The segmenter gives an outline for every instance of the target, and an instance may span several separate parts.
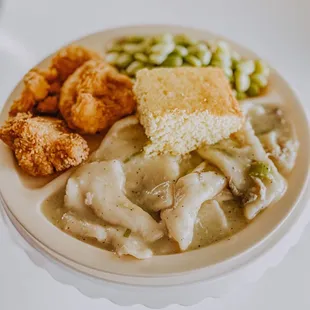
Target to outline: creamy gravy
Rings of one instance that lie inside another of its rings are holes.
[[[245,228],[248,222],[243,215],[242,207],[234,200],[229,200],[220,202],[221,207],[225,214],[228,222],[228,229],[223,229],[222,227],[212,226],[205,216],[208,212],[203,205],[199,212],[198,219],[195,225],[194,236],[193,241],[188,250],[192,250],[215,243],[232,235],[235,234]],[[61,217],[68,211],[64,206],[65,187],[61,190],[47,198],[42,204],[42,211],[49,221],[54,225],[63,231],[64,225]],[[155,255],[166,255],[180,252],[178,243],[165,236],[149,245]],[[102,249],[111,251],[113,248],[109,243],[100,242],[93,238],[81,237],[75,235],[76,238],[82,241]],[[94,215],[95,214],[90,213],[89,217],[95,222],[102,225],[106,224]],[[67,231],[65,232],[72,235]]]
[[[279,107],[249,104],[242,106],[248,121],[240,131],[214,145],[204,147],[182,157],[166,155],[150,158],[144,157],[143,148],[147,142],[143,129],[135,116],[128,117],[116,123],[105,136],[100,146],[92,155],[89,162],[77,169],[70,178],[66,187],[46,199],[42,205],[42,210],[46,217],[57,227],[82,241],[103,249],[114,251],[120,255],[128,254],[142,259],[157,255],[171,254],[200,248],[230,237],[241,230],[260,212],[282,196],[286,189],[286,182],[283,176],[290,172],[294,165],[297,153],[298,145],[293,129],[285,119]]]

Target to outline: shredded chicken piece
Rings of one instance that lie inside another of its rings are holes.
[[[0,137],[14,152],[20,167],[27,173],[33,176],[44,176],[52,174],[57,171],[62,171],[79,164],[88,157],[89,151],[86,141],[78,134],[71,133],[63,121],[54,118],[46,117],[34,117],[29,113],[20,113],[16,116],[10,118],[0,130]]]
[[[135,110],[136,104],[132,90],[132,82],[128,77],[117,72],[117,70],[101,60],[90,60],[85,63],[69,77],[62,88],[59,106],[61,114],[67,122],[70,128],[76,129],[78,132],[93,134],[102,131],[124,116],[131,114]]]

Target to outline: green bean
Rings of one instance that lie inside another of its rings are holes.
[[[251,76],[251,81],[256,84],[260,87],[263,88],[267,86],[268,82],[268,80],[266,76],[262,74],[254,74],[252,75]]]
[[[182,57],[175,55],[169,55],[166,59],[162,64],[162,66],[167,67],[178,67],[182,66],[183,62],[183,61]]]
[[[239,62],[236,69],[241,72],[245,74],[249,75],[253,73],[255,69],[255,65],[253,60],[244,60]]]
[[[167,57],[167,55],[165,54],[150,54],[149,57],[149,61],[151,64],[160,65],[164,62]]]
[[[127,53],[120,53],[119,56],[116,61],[116,66],[122,69],[122,68],[126,68],[132,61],[133,59],[131,55]]]
[[[142,36],[132,35],[134,36],[129,36],[124,38],[124,41],[127,43],[140,43],[144,41],[144,37]]]
[[[198,59],[200,60],[203,66],[206,66],[210,64],[212,56],[212,53],[208,50],[204,50],[206,51],[202,51],[198,53],[197,54]]]
[[[235,77],[235,82],[236,90],[239,92],[246,92],[250,85],[250,77],[247,75],[237,71],[235,74],[234,79]]]
[[[174,51],[174,53],[178,54],[179,56],[184,57],[188,55],[188,51],[187,48],[181,45],[176,45]]]
[[[271,169],[269,165],[263,162],[259,161],[253,161],[249,169],[249,175],[253,177],[257,177],[261,179],[271,179]]]
[[[155,54],[164,54],[168,55],[169,54],[173,51],[175,47],[174,43],[169,43],[165,44],[157,44],[153,45],[150,49],[150,53]]]
[[[183,34],[179,35],[175,35],[174,38],[174,42],[178,45],[182,45],[187,46],[197,44],[198,41],[193,38],[191,38]]]
[[[132,62],[127,68],[126,71],[129,76],[134,76],[138,70],[142,69],[144,66],[142,62],[135,60],[137,61]]]
[[[117,60],[119,56],[119,53],[117,52],[111,52],[105,55],[105,59],[108,63],[113,65],[117,63]]]
[[[148,56],[143,53],[135,53],[134,55],[134,59],[142,62],[147,63],[148,61]]]
[[[191,55],[188,55],[184,58],[187,63],[195,67],[201,67],[202,64],[200,60],[195,56]]]
[[[259,85],[255,84],[256,83],[251,83],[251,84],[249,88],[246,93],[247,93],[247,95],[251,97],[258,96],[260,93],[260,89]]]
[[[131,54],[137,53],[139,52],[143,52],[145,50],[145,46],[143,44],[125,43],[127,44],[123,44],[123,50],[128,53]]]
[[[256,60],[255,63],[255,73],[261,74],[267,76],[269,75],[270,71],[270,70],[267,64],[262,60]]]

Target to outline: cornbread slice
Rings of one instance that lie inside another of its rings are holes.
[[[134,91],[138,104],[137,109],[140,122],[144,127],[150,142],[145,148],[146,153],[151,156],[162,153],[184,154],[194,150],[204,144],[213,144],[227,137],[241,128],[243,121],[243,117],[237,101],[233,95],[226,77],[221,69],[212,67],[204,68],[197,68],[184,67],[180,68],[160,68],[151,70],[143,69],[137,73]]]

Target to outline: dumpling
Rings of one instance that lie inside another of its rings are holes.
[[[256,136],[250,123],[246,122],[242,130],[229,139],[224,140],[217,144],[201,148],[198,151],[201,156],[219,168],[229,180],[229,185],[234,195],[241,197],[244,204],[245,215],[247,219],[253,219],[258,213],[269,205],[277,200],[282,196],[286,189],[286,181],[280,174],[274,164],[268,157],[262,145]]]
[[[294,167],[299,146],[295,131],[291,124],[285,119],[283,111],[280,108],[278,104],[271,103],[267,104],[255,104],[248,102],[243,108],[244,112],[247,116],[252,126],[255,133],[260,140],[265,150],[270,158],[282,174],[288,174]]]
[[[130,116],[116,122],[111,128],[106,135],[102,141],[98,149],[91,155],[90,160],[93,161],[99,161],[117,159],[121,161],[126,161],[134,154],[141,152],[143,148],[147,141],[147,138],[144,132],[142,125],[140,125],[138,118],[135,116]]]
[[[217,200],[213,199],[204,202],[201,207],[198,214],[197,220],[195,224],[194,234],[193,241],[190,246],[190,249],[193,249],[208,245],[225,237],[229,234],[229,226],[228,221],[225,214]]]
[[[165,155],[153,157],[145,157],[143,153],[132,157],[131,160],[124,164],[124,170],[126,177],[126,183],[125,187],[127,196],[134,202],[148,211],[152,211],[156,212],[172,206],[173,202],[173,193],[174,185],[180,174],[180,169],[178,161],[178,158],[169,155]]]
[[[102,243],[110,244],[114,247],[115,251],[119,256],[126,255],[130,255],[135,257],[139,259],[144,259],[152,257],[153,254],[151,249],[147,245],[138,235],[130,232],[129,230],[122,227],[113,227],[108,225],[104,226],[97,224],[85,219],[80,218],[71,212],[68,212],[63,215],[62,220],[64,224],[64,230],[69,232],[74,235],[85,238],[93,238]]]
[[[71,185],[74,181],[76,186],[78,186],[78,191],[82,194],[83,200],[85,205],[89,206],[99,218],[111,224],[121,226],[130,229],[132,232],[140,234],[146,241],[152,242],[161,238],[164,234],[162,226],[158,223],[146,212],[138,206],[133,203],[126,197],[124,192],[125,178],[121,162],[117,160],[97,162],[86,164],[78,169],[68,181],[69,186],[66,193],[67,197],[66,202],[75,200],[70,195],[76,195],[76,191],[70,192]]]
[[[181,250],[186,250],[192,242],[195,222],[200,208],[203,202],[211,199],[219,193],[226,185],[226,178],[218,172],[213,171],[201,172],[204,163],[198,167],[197,171],[194,170],[193,172],[180,178],[175,185],[175,200],[173,208],[166,209],[161,212],[161,218],[166,225],[168,230],[169,236],[178,242]]]

